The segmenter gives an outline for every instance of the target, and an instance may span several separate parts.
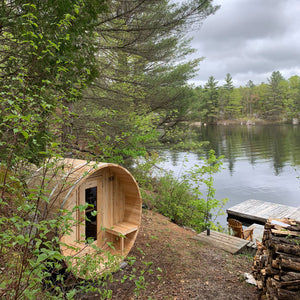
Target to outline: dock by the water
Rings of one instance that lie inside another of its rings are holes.
[[[227,212],[228,218],[232,218],[246,222],[250,224],[255,223],[265,224],[266,221],[270,218],[290,218],[295,220],[300,221],[300,207],[293,207],[275,203],[258,200],[250,199],[234,206],[228,209],[227,208]]]
[[[247,229],[253,229],[253,242],[252,242],[239,238],[223,233],[211,230],[209,237],[205,231],[193,237],[193,238],[202,242],[207,243],[213,246],[224,250],[233,254],[244,253],[251,253],[255,252],[256,248],[255,240],[261,241],[262,239],[264,229],[264,225],[269,218],[274,218],[278,219],[287,218],[294,219],[300,222],[300,207],[293,207],[275,203],[252,199],[246,201],[227,209],[228,218],[233,218],[245,223],[252,225]]]

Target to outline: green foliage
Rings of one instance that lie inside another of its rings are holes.
[[[210,150],[208,154],[208,158],[204,160],[204,165],[200,166],[196,165],[190,172],[189,177],[192,180],[194,188],[193,189],[193,194],[196,195],[201,202],[204,203],[204,212],[202,208],[202,212],[204,215],[204,223],[199,224],[197,228],[202,230],[205,228],[210,227],[214,228],[216,226],[214,222],[217,216],[223,214],[222,208],[228,200],[227,198],[220,200],[215,199],[215,189],[213,186],[213,174],[219,172],[222,165],[222,161],[223,157],[221,156],[217,158],[215,154],[214,150]],[[205,184],[206,190],[204,194],[199,188],[201,184]]]
[[[31,162],[38,163],[45,157],[45,151],[55,136],[60,134],[59,127],[70,120],[70,113],[64,103],[72,102],[79,98],[84,87],[96,74],[97,65],[95,59],[94,34],[91,30],[98,16],[104,9],[102,2],[96,1],[92,2],[79,0],[75,1],[45,1],[41,2],[33,0],[27,2],[15,0],[17,1],[2,1],[0,5],[1,19],[1,29],[0,42],[1,46],[0,83],[0,102],[1,114],[0,157],[14,164],[18,162],[18,156]]]
[[[189,22],[199,22],[217,9],[207,0],[200,8],[197,0],[192,0],[180,5],[172,5],[167,1],[130,1],[66,0],[24,1],[1,1],[0,8],[0,156],[1,162],[0,175],[0,297],[7,299],[72,299],[82,293],[97,292],[103,299],[111,297],[111,291],[106,288],[106,282],[113,279],[111,272],[99,275],[98,266],[104,264],[108,269],[117,270],[116,263],[118,259],[107,252],[104,261],[100,255],[77,255],[80,251],[62,243],[60,236],[70,233],[73,224],[77,224],[72,212],[60,210],[53,215],[48,212],[53,205],[49,196],[49,187],[57,172],[55,161],[47,159],[63,157],[76,147],[78,157],[85,150],[89,157],[102,158],[107,161],[123,162],[125,158],[146,154],[145,144],[157,140],[157,127],[176,118],[181,118],[187,111],[187,106],[183,104],[183,98],[191,92],[185,87],[186,81],[194,73],[198,60],[180,64],[174,64],[190,52],[187,41],[183,37],[183,30]],[[34,169],[43,165],[39,186],[30,190],[27,185]],[[146,286],[142,271],[131,276],[136,294]],[[62,246],[71,248],[76,254],[65,258],[61,253]],[[96,253],[103,252],[88,239],[87,244],[94,247]],[[73,136],[73,129],[82,130],[83,134]],[[83,95],[88,105],[80,103]],[[91,99],[90,94],[95,95],[96,100]],[[150,271],[150,263],[144,267]],[[83,210],[84,206],[73,209]],[[74,114],[74,106],[79,117]],[[49,176],[49,169],[54,175]],[[158,106],[166,98],[162,106]]]
[[[159,212],[168,217],[177,224],[191,226],[192,224],[191,220],[193,219],[193,212],[196,203],[194,197],[190,194],[191,187],[188,181],[181,181],[177,180],[171,172],[165,175],[160,178],[157,187],[157,195],[153,203],[155,207]]]
[[[151,152],[144,156],[146,157],[141,157],[135,160],[135,164],[131,171],[142,190],[152,191],[153,189],[153,184],[154,182],[153,177],[155,177],[155,173],[154,171],[156,164],[157,164],[162,160],[157,152]]]
[[[97,43],[99,51],[98,59],[100,73],[98,77],[85,91],[83,99],[74,105],[74,109],[78,116],[73,122],[76,141],[82,148],[102,160],[123,163],[127,158],[145,155],[145,150],[166,137],[161,131],[168,131],[169,126],[185,119],[190,107],[192,93],[186,82],[195,74],[199,59],[184,62],[186,56],[192,52],[189,45],[189,40],[185,38],[185,29],[191,21],[195,26],[209,15],[215,12],[217,8],[212,5],[211,1],[202,1],[200,7],[198,1],[193,0],[175,4],[170,1],[162,1],[150,0],[148,1],[110,1],[111,6],[99,25],[96,31],[98,38]]]
[[[161,213],[168,217],[177,224],[191,227],[200,232],[201,231],[208,227],[215,228],[219,225],[213,223],[216,217],[223,213],[222,208],[228,199],[217,200],[214,196],[215,194],[215,190],[213,187],[213,174],[219,171],[221,166],[221,158],[216,158],[213,150],[211,150],[207,159],[204,159],[204,162],[202,166],[196,166],[192,169],[188,170],[186,174],[182,175],[180,179],[176,178],[172,172],[167,173],[159,178],[156,188],[157,194],[152,201],[155,208]],[[205,191],[201,190],[201,185],[205,185]]]
[[[205,113],[203,116],[203,121],[207,122],[208,123],[213,123],[217,120],[219,109],[219,88],[217,87],[217,83],[218,83],[213,76],[211,76],[205,86],[203,92],[203,101],[202,99],[203,107],[204,111],[205,109]]]
[[[69,233],[72,225],[77,223],[70,211],[59,211],[50,216],[48,207],[54,206],[50,200],[48,188],[54,177],[41,173],[39,184],[35,189],[28,190],[27,183],[35,169],[35,165],[47,166],[40,170],[50,170],[56,174],[55,161],[46,161],[48,157],[61,157],[68,146],[60,137],[66,134],[63,127],[71,123],[73,116],[69,109],[72,103],[80,98],[84,88],[97,74],[98,65],[95,59],[95,34],[94,30],[105,7],[102,1],[46,1],[38,2],[33,0],[26,3],[22,1],[2,1],[0,5],[1,22],[0,47],[0,106],[1,110],[0,123],[0,156],[1,160],[0,177],[0,298],[9,299],[72,299],[79,293],[97,291],[102,298],[108,298],[112,291],[106,289],[103,279],[111,277],[111,271],[99,276],[98,265],[105,263],[108,269],[116,270],[114,266],[117,259],[108,252],[105,261],[98,255],[89,255],[79,259],[79,248],[76,257],[64,257],[61,252],[61,236]],[[79,279],[78,274],[89,277],[89,281]],[[98,254],[102,249],[94,249]],[[74,258],[78,262],[73,265]]]
[[[109,108],[101,110],[94,104],[90,104],[86,106],[86,110],[82,113],[80,118],[85,117],[85,129],[81,130],[76,126],[81,126],[81,121],[76,125],[75,130],[78,128],[78,135],[77,139],[81,145],[87,143],[79,136],[86,130],[86,138],[88,138],[88,143],[85,147],[85,151],[89,151],[97,160],[114,162],[115,163],[124,164],[125,159],[130,159],[146,155],[146,145],[151,143],[157,141],[158,133],[156,129],[156,125],[158,121],[157,115],[145,111],[146,109],[141,106],[139,112],[131,111],[131,107],[129,107],[124,111],[109,109]],[[76,106],[76,111],[78,114],[81,107],[80,102]],[[89,118],[92,109],[93,110],[94,118]],[[95,120],[99,120],[99,122],[95,122]]]
[[[193,93],[194,94],[192,103],[190,107],[191,113],[188,120],[209,123],[215,123],[227,120],[243,120],[260,119],[275,122],[292,121],[293,118],[300,118],[300,114],[299,97],[300,93],[299,76],[293,76],[286,80],[279,71],[274,71],[268,79],[268,83],[262,83],[256,86],[250,79],[245,87],[233,87],[230,74],[226,75],[224,86],[218,86],[213,76],[210,77],[204,87],[198,87],[194,88]]]
[[[164,133],[160,139],[165,148],[166,144],[169,148],[177,150],[187,150],[192,151],[196,153],[200,153],[203,152],[203,147],[209,143],[205,141],[198,141],[197,137],[197,133],[194,127],[191,127],[189,123],[179,123],[181,124],[171,125],[165,128]]]
[[[97,293],[100,299],[110,299],[112,291],[107,288],[107,283],[115,281],[113,273],[119,270],[120,257],[98,247],[94,244],[92,238],[88,241],[83,240],[78,246],[63,243],[62,236],[70,235],[72,228],[79,223],[74,217],[77,210],[84,211],[88,205],[75,206],[72,211],[59,209],[54,215],[45,212],[55,204],[56,198],[50,199],[51,194],[47,187],[54,180],[52,175],[62,171],[62,167],[55,169],[52,161],[45,166],[48,171],[41,171],[42,176],[34,189],[29,189],[19,181],[15,177],[11,171],[7,172],[5,168],[1,168],[1,178],[6,177],[5,182],[10,186],[1,199],[0,222],[0,264],[1,268],[0,275],[0,298],[9,299],[72,299],[86,293]],[[145,272],[152,272],[151,263],[143,260],[144,268],[132,273],[131,279],[134,283],[132,290],[137,296],[141,289],[145,289],[147,284],[144,277]],[[93,252],[84,256],[79,254],[87,247],[93,248]],[[62,252],[62,248],[70,250],[70,255],[66,256],[66,252]],[[30,180],[37,180],[36,176],[31,179],[32,175],[28,174]],[[132,258],[130,260],[133,266],[136,259]],[[0,191],[4,192],[2,186]],[[102,273],[99,272],[101,267]]]
[[[298,76],[291,76],[286,83],[288,84],[287,91],[287,97],[284,104],[286,111],[287,117],[289,120],[291,119],[299,116],[300,106],[300,77]]]

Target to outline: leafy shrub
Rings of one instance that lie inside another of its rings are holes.
[[[157,187],[157,193],[153,203],[159,212],[168,217],[177,224],[182,225],[191,225],[190,222],[193,216],[194,209],[195,205],[195,197],[190,193],[191,189],[190,185],[187,180],[180,181],[175,178],[172,172],[170,172],[160,178]]]
[[[213,150],[210,150],[208,159],[203,159],[204,164],[201,166],[197,166],[187,171],[188,172],[177,179],[172,171],[164,173],[165,174],[157,178],[156,177],[155,191],[152,195],[152,197],[147,199],[159,212],[168,217],[177,224],[191,227],[198,231],[202,231],[208,227],[213,228],[219,227],[214,222],[217,216],[223,213],[222,208],[228,199],[217,200],[214,196],[215,194],[215,190],[213,186],[213,174],[219,171],[222,164],[221,161],[222,157],[216,158]],[[201,186],[203,190],[203,186],[204,185],[205,192],[201,192]]]

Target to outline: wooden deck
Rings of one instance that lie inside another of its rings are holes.
[[[247,251],[247,247],[253,248],[253,243],[250,242],[227,234],[211,230],[209,236],[207,236],[206,231],[201,232],[203,233],[198,234],[192,238],[202,242],[210,244],[210,245],[220,249],[224,250],[233,254],[236,254],[241,253]]]
[[[254,223],[258,223],[263,224],[270,218],[290,218],[295,220],[300,221],[300,207],[298,208],[275,203],[262,201],[260,200],[251,199],[236,205],[226,210],[229,218],[234,218],[243,221],[250,223],[248,224]]]
[[[263,234],[265,222],[270,218],[289,218],[294,219],[300,222],[300,207],[293,207],[275,203],[252,199],[246,201],[227,209],[228,217],[234,218],[252,225],[249,227],[254,229],[254,240],[261,240]],[[243,253],[253,253],[256,247],[255,243],[245,240],[223,233],[211,230],[209,237],[205,231],[193,237],[195,239],[234,254]],[[252,224],[257,223],[259,224]]]

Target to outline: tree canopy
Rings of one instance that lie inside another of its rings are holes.
[[[1,93],[1,157],[12,162],[25,157],[31,162],[37,163],[43,158],[53,142],[58,143],[65,156],[73,151],[73,155],[82,155],[82,148],[88,153],[96,154],[97,158],[110,159],[140,154],[141,145],[155,137],[158,125],[177,120],[188,110],[188,99],[190,92],[186,87],[187,81],[195,72],[199,60],[184,61],[186,55],[192,51],[185,36],[186,29],[192,25],[197,27],[209,15],[217,11],[210,0],[193,0],[175,4],[170,1],[138,0],[115,1],[111,0],[41,1],[31,0],[25,1],[1,1],[0,89]],[[74,154],[74,148],[80,151]]]
[[[85,149],[96,155],[100,155],[106,160],[112,157],[119,159],[143,154],[147,143],[158,139],[157,130],[163,126],[165,130],[183,119],[189,109],[192,94],[186,83],[195,74],[200,59],[186,61],[185,57],[193,51],[189,45],[189,40],[184,37],[189,25],[199,26],[206,17],[216,11],[217,7],[213,7],[210,1],[188,1],[180,5],[165,1],[150,0],[150,1],[115,1],[97,28],[100,74],[91,85],[87,88],[81,101],[77,102],[74,109],[78,116],[74,123],[74,131],[78,144],[85,145]]]
[[[55,140],[55,136],[60,134],[57,123],[62,121],[68,113],[63,103],[68,102],[73,102],[80,98],[81,92],[92,79],[96,77],[98,70],[95,52],[95,36],[94,29],[99,17],[107,8],[104,1],[85,1],[81,0],[71,1],[16,1],[2,1],[0,5],[1,20],[0,25],[0,98],[1,114],[0,133],[0,153],[2,161],[17,162],[19,159],[37,163],[51,142]]]
[[[274,122],[281,122],[285,121],[290,122],[295,118],[300,118],[299,102],[300,84],[299,85],[300,76],[294,75],[286,80],[279,71],[273,71],[269,79],[267,77],[267,83],[263,83],[256,85],[250,80],[245,86],[234,87],[232,83],[232,78],[230,74],[226,75],[224,86],[218,86],[216,80],[211,76],[203,88],[199,87],[193,89],[193,105],[194,111],[192,118],[199,121],[210,123],[215,123],[228,120],[247,119],[252,119],[269,121]]]

